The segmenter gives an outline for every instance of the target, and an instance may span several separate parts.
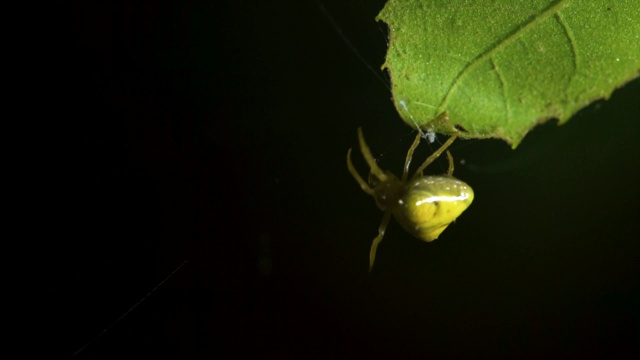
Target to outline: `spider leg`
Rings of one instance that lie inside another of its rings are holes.
[[[374,159],[366,142],[361,128],[358,128],[358,134],[360,147],[362,154],[370,168],[372,173],[381,181],[386,181],[388,178],[386,174],[380,169]]]
[[[438,150],[436,150],[433,154],[427,158],[423,164],[421,165],[411,179],[416,179],[422,175],[425,168],[429,165],[437,158],[454,142],[457,137],[457,134],[453,134]]]
[[[351,158],[351,153],[352,149],[349,149],[347,155],[347,165],[348,169],[351,174],[359,184],[361,187],[363,191],[372,196],[375,196],[375,193],[373,189],[364,181],[355,168],[352,163]]]
[[[409,167],[415,150],[418,146],[421,139],[421,132],[419,131],[413,143],[409,149],[405,160],[405,164],[403,170],[402,181],[405,182],[408,176]]]
[[[449,166],[447,174],[448,176],[452,176],[454,169],[454,163],[453,158],[450,152],[451,151],[446,151],[449,164]]]
[[[372,269],[374,264],[377,248],[383,238],[391,217],[391,212],[387,211],[384,215],[381,223],[379,227],[379,232],[377,237],[373,240],[370,251],[370,262],[369,273]]]

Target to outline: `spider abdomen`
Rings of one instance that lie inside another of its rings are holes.
[[[466,210],[473,201],[474,195],[472,188],[464,182],[449,176],[423,176],[407,183],[403,196],[398,200],[398,204],[393,209],[393,214],[397,221],[410,233],[417,238],[429,242],[435,240],[446,228],[452,222]]]

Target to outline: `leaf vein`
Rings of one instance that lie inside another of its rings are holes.
[[[507,124],[511,122],[511,110],[509,102],[508,93],[507,83],[504,77],[500,71],[496,63],[495,58],[491,57],[490,60],[493,68],[500,82],[502,91],[502,95],[504,100],[504,104],[506,116],[506,120]]]
[[[455,78],[438,106],[438,114],[443,113],[448,103],[450,98],[464,78],[480,64],[518,39],[522,37],[525,33],[550,17],[556,14],[569,4],[570,0],[558,0],[541,13],[534,17],[527,23],[516,29],[502,40],[496,43],[487,50],[479,54],[462,69]]]
[[[559,12],[555,14],[555,16],[561,25],[568,40],[571,46],[572,56],[574,71],[571,73],[569,81],[566,88],[570,88],[576,75],[578,70],[579,60],[578,50],[576,45],[576,41],[573,32],[564,19],[563,15]]]

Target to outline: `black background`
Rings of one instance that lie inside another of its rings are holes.
[[[56,146],[49,149],[56,202],[50,213],[60,261],[49,273],[57,279],[56,299],[61,302],[47,328],[61,338],[51,353],[83,359],[150,358],[174,359],[255,356],[293,358],[435,357],[439,358],[634,357],[639,356],[640,250],[637,233],[640,155],[638,149],[640,84],[637,80],[577,114],[568,124],[558,128],[553,121],[535,129],[515,152],[500,140],[457,141],[451,149],[458,162],[455,175],[475,187],[476,202],[432,244],[414,240],[392,221],[371,274],[367,272],[369,246],[382,215],[345,169],[345,150],[356,145],[356,127],[361,126],[382,167],[398,172],[414,133],[396,116],[387,87],[363,64],[344,41],[345,37],[375,69],[383,62],[387,29],[373,20],[383,1],[323,1],[322,5],[343,31],[343,39],[315,1],[124,1],[77,3],[57,8],[49,29],[42,33],[49,72],[42,86],[48,112],[60,119],[51,125]],[[179,270],[146,298],[147,294],[184,262]],[[366,167],[356,151],[355,164],[365,174]],[[439,162],[432,171],[441,173],[447,165]],[[430,151],[425,145],[416,156],[423,158]]]

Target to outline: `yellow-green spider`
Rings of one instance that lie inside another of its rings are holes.
[[[438,176],[423,176],[424,169],[443,153],[456,139],[458,135],[453,135],[418,168],[412,177],[408,179],[409,168],[413,154],[420,142],[421,136],[419,131],[407,153],[401,180],[389,171],[384,171],[379,168],[366,143],[361,128],[358,128],[359,145],[363,156],[370,168],[369,182],[365,182],[356,170],[351,161],[351,148],[347,154],[347,166],[349,171],[361,187],[364,192],[374,197],[377,205],[384,213],[378,232],[372,243],[370,251],[370,263],[369,272],[373,268],[377,247],[382,240],[392,214],[403,228],[415,237],[426,242],[430,242],[438,238],[448,225],[464,212],[473,201],[474,195],[472,188],[464,182],[452,176],[454,168],[452,156],[448,150],[449,169],[446,175]]]

